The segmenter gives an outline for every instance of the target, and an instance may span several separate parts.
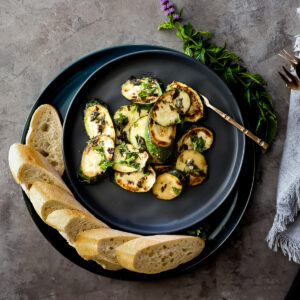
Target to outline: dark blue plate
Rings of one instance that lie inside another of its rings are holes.
[[[74,248],[70,247],[57,231],[46,225],[39,217],[34,210],[27,196],[23,193],[24,199],[31,216],[36,225],[48,241],[63,255],[74,263],[90,271],[100,275],[122,279],[133,280],[140,280],[174,276],[200,266],[202,262],[212,255],[227,239],[236,227],[244,213],[250,198],[253,186],[255,166],[255,155],[252,143],[247,140],[246,145],[245,157],[242,169],[236,187],[224,203],[210,216],[202,221],[202,225],[207,223],[210,225],[211,231],[206,247],[200,255],[192,261],[167,272],[155,275],[143,275],[124,270],[115,272],[108,271],[103,269],[96,263],[84,261],[76,252]],[[63,120],[65,116],[67,109],[72,99],[82,85],[91,74],[101,66],[111,60],[128,53],[152,49],[167,49],[164,48],[146,45],[126,45],[102,50],[89,55],[79,60],[70,66],[57,76],[46,88],[35,103],[28,117],[22,136],[21,142],[25,144],[25,139],[28,129],[31,117],[35,109],[40,105],[46,103],[51,104],[57,108]],[[64,179],[68,185],[68,179],[64,175]]]
[[[204,153],[208,166],[208,177],[201,185],[187,188],[179,197],[171,201],[164,201],[156,198],[151,192],[145,193],[134,193],[127,191],[112,183],[108,176],[97,183],[89,185],[81,182],[78,175],[82,152],[88,140],[83,120],[83,113],[87,99],[98,97],[108,105],[113,114],[120,106],[131,103],[121,95],[121,85],[132,76],[139,77],[143,74],[151,74],[153,78],[158,78],[166,85],[174,80],[185,83],[208,98],[211,102],[240,123],[243,122],[238,105],[228,88],[220,78],[208,67],[188,56],[182,53],[166,50],[148,50],[126,55],[111,61],[101,67],[85,82],[72,101],[65,117],[63,131],[63,149],[66,172],[76,197],[84,203],[95,216],[112,226],[119,229],[141,234],[162,234],[174,232],[188,228],[207,217],[225,201],[236,183],[243,161],[245,145],[245,137],[242,133],[211,110],[205,110],[203,119],[199,120],[198,125],[212,128],[214,135],[214,142],[213,147]],[[177,137],[181,136],[184,131],[177,130]],[[190,123],[185,125],[190,127],[196,124]]]

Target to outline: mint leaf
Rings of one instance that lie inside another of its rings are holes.
[[[201,153],[205,150],[205,140],[201,137],[196,136],[198,135],[191,135],[190,137],[193,144],[193,146],[194,150],[195,150]]]

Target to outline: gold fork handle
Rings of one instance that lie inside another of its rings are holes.
[[[244,134],[250,138],[254,141],[265,150],[268,149],[269,145],[261,139],[259,138],[250,131],[240,124],[231,118],[231,117],[224,113],[222,111],[215,107],[210,104],[209,107],[213,110],[223,118],[234,126]]]

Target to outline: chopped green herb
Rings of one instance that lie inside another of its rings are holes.
[[[124,128],[128,123],[129,122],[128,117],[123,115],[122,113],[118,113],[119,118],[118,118],[114,120],[115,122],[116,127],[120,129],[120,130]]]
[[[138,97],[142,99],[146,98],[148,95],[147,91],[146,90],[142,90],[142,91],[138,93]]]
[[[181,190],[174,187],[172,187],[172,189],[176,196],[178,196],[181,192]]]
[[[193,144],[193,146],[194,150],[195,150],[201,153],[205,150],[205,140],[201,137],[196,136],[198,135],[191,135],[190,137]]]
[[[210,228],[209,224],[205,224],[202,226],[198,226],[200,227],[191,230],[187,230],[187,234],[190,235],[198,237],[202,239],[202,240],[206,240],[207,238],[207,236],[209,232]]]

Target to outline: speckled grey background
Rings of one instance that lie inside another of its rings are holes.
[[[245,216],[230,240],[212,260],[199,270],[180,277],[150,282],[130,282],[114,280],[94,275],[74,265],[56,251],[43,237],[32,221],[25,207],[20,188],[14,182],[8,169],[7,155],[10,144],[19,141],[24,124],[31,107],[37,97],[58,72],[83,55],[108,46],[133,43],[145,43],[165,46],[180,50],[181,43],[173,32],[158,32],[156,28],[164,18],[160,10],[159,0],[101,0],[22,0],[0,0],[0,175],[0,299],[201,299],[283,299],[299,267],[279,253],[274,253],[268,249],[264,239],[271,225],[275,210],[275,196],[278,171],[285,133],[289,93],[276,73],[282,63],[277,54],[283,47],[292,48],[294,35],[300,33],[300,21],[296,11],[299,2],[295,0],[220,0],[176,1],[177,5],[185,7],[184,17],[188,18],[196,27],[215,32],[214,40],[218,43],[227,42],[228,47],[242,57],[252,71],[261,73],[268,82],[268,89],[274,100],[279,122],[278,136],[270,153],[260,158],[254,194]]]

